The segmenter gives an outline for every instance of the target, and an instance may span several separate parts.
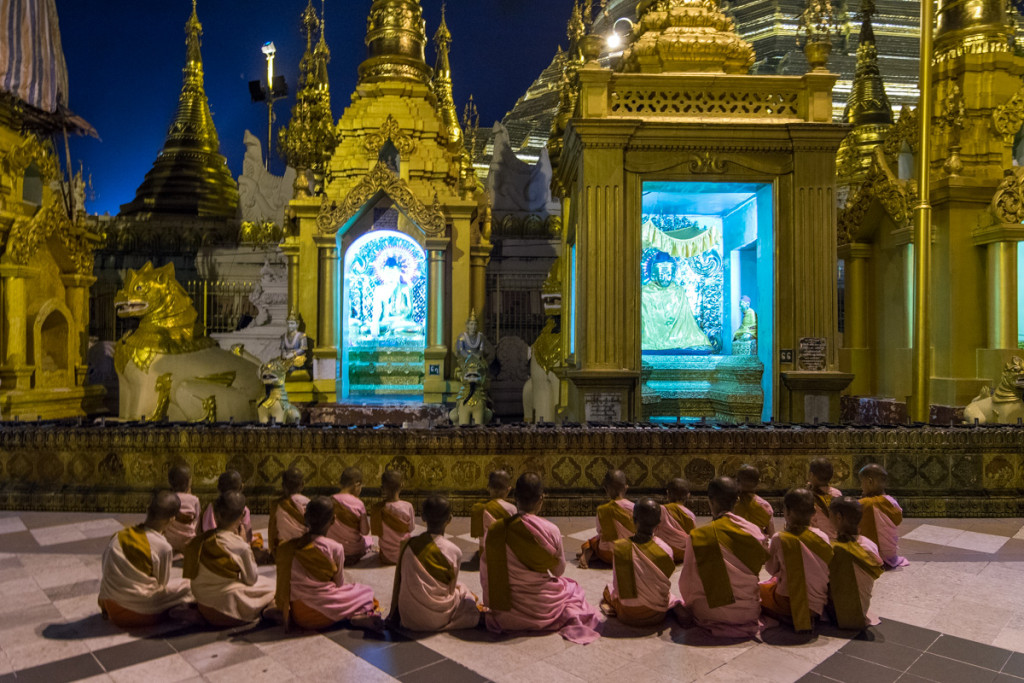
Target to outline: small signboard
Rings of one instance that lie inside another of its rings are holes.
[[[585,403],[585,420],[589,422],[617,422],[622,420],[622,401],[621,394],[614,392],[594,392],[586,394]]]
[[[793,349],[781,349],[780,354],[779,363],[793,363],[794,356]]]
[[[799,349],[798,366],[800,370],[809,371],[825,371],[827,366],[826,359],[827,342],[825,338],[815,337],[805,337],[799,339]]]
[[[440,365],[436,364],[429,364],[429,375],[434,376],[440,376]]]

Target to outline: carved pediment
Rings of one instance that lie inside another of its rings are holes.
[[[334,234],[379,194],[387,195],[394,203],[398,209],[420,228],[427,236],[438,236],[444,234],[446,223],[437,195],[435,193],[433,204],[428,206],[419,200],[410,189],[409,185],[380,161],[376,166],[351,190],[341,203],[331,202],[324,195],[319,213],[316,220],[318,232],[322,234]]]
[[[416,148],[415,141],[403,131],[397,120],[389,114],[378,131],[367,135],[364,141],[364,147],[369,155],[378,155],[389,139],[401,155],[406,156],[410,155]]]

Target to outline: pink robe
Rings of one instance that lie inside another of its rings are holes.
[[[597,547],[601,553],[611,554],[613,550],[615,540],[622,538],[628,538],[632,536],[634,531],[625,527],[617,520],[612,520],[617,533],[616,538],[609,541],[603,540],[600,519],[595,516],[595,520]],[[634,506],[633,502],[624,498],[613,501],[628,513],[631,518]]]
[[[828,564],[801,542],[800,547],[803,561],[808,607],[813,614],[821,616],[828,599],[829,569]],[[788,569],[784,560],[782,542],[777,532],[769,542],[769,558],[765,565],[766,571],[778,582],[776,590],[780,596],[790,597]],[[810,528],[825,544],[830,546],[827,536],[818,529]]]
[[[201,506],[198,497],[190,493],[177,493],[181,505],[178,516],[183,517],[191,515],[193,520],[189,523],[181,522],[176,518],[172,519],[163,532],[174,551],[183,552],[186,545],[195,537],[201,514]]]
[[[632,555],[634,573],[637,590],[637,598],[622,598],[619,592],[618,576],[613,563],[612,582],[606,589],[611,598],[628,607],[639,607],[658,612],[665,612],[681,603],[680,599],[671,593],[671,577],[667,577],[643,552],[634,546]],[[661,538],[654,537],[654,541],[671,558],[673,549]]]
[[[816,528],[825,533],[830,542],[836,540],[837,536],[837,532],[830,519],[829,515],[823,511],[816,505],[811,521],[810,526]],[[829,494],[832,498],[841,497],[843,492],[833,487],[829,487]]]
[[[870,603],[875,579],[862,568],[858,564],[854,563],[854,572],[858,586],[861,606],[865,613],[865,623],[868,625],[879,625],[880,619],[870,611]],[[868,538],[864,536],[858,536],[857,541],[863,548],[880,559],[878,551],[878,546]]]
[[[442,535],[432,535],[434,542],[456,573],[450,584],[442,584],[425,569],[413,550],[407,546],[401,561],[401,584],[398,597],[398,605],[401,624],[410,630],[433,632],[446,630],[475,628],[481,618],[475,597],[466,586],[458,582],[458,574],[462,559],[462,550]]]
[[[400,533],[391,528],[387,523],[382,523],[382,534],[379,538],[379,550],[382,561],[392,564],[397,564],[399,551],[403,542],[408,540],[415,527],[415,512],[412,504],[407,501],[400,501],[387,502],[384,507],[388,509],[392,514],[407,521],[407,531]]]
[[[203,532],[216,528],[216,523],[213,508],[213,503],[207,505],[203,514],[201,526],[199,530]],[[247,505],[244,509],[241,521],[241,527],[243,531],[243,535],[248,539],[252,537],[251,514]]]
[[[344,546],[346,556],[351,560],[360,558],[364,555],[369,544],[368,537],[370,531],[369,522],[364,503],[356,496],[346,493],[337,493],[333,497],[337,502],[359,517],[359,530],[340,523],[336,518],[328,530],[327,536],[332,540],[336,541]]]
[[[882,559],[885,567],[891,569],[910,565],[909,560],[899,555],[899,535],[897,525],[882,511],[874,506],[865,511],[865,514],[874,514],[876,527],[878,535],[878,554]],[[884,497],[898,510],[903,510],[892,496],[886,495]]]
[[[485,508],[482,513],[484,534],[479,539],[479,552],[483,554],[486,535],[487,531],[496,520]],[[499,500],[500,505],[507,511],[510,517],[516,514],[517,510],[515,505],[505,500]]]
[[[278,506],[275,511],[276,521],[276,527],[278,536],[277,543],[279,545],[285,542],[301,536],[306,533],[307,529],[306,524],[301,524],[292,516]],[[293,494],[291,498],[296,507],[302,512],[304,512],[309,502],[309,498],[301,494]]]
[[[673,557],[679,562],[682,558],[689,535],[680,525],[676,518],[663,509],[660,524],[655,528],[654,536],[665,542],[672,550]],[[687,507],[681,506],[685,514],[696,523],[696,517]]]
[[[683,603],[692,613],[696,623],[718,637],[748,638],[757,636],[761,627],[760,617],[761,609],[758,575],[751,573],[744,563],[725,547],[721,548],[734,598],[733,604],[713,608],[709,607],[703,585],[701,581],[691,541],[687,536],[683,563],[679,580],[679,588]],[[726,513],[730,519],[763,545],[766,539],[759,529],[752,523],[732,513]]]
[[[314,537],[313,543],[323,554],[334,561],[338,569],[332,581],[325,582],[319,581],[310,576],[297,559],[293,560],[291,570],[290,598],[292,602],[299,601],[335,622],[375,611],[373,589],[367,585],[355,583],[344,583],[344,549],[341,544],[326,537]]]
[[[582,587],[574,581],[562,576],[566,567],[563,550],[561,533],[555,524],[531,514],[523,514],[521,519],[545,550],[558,558],[558,565],[552,570],[543,573],[529,570],[506,545],[512,609],[508,611],[491,611],[486,614],[487,629],[496,633],[534,631],[558,631],[566,640],[585,645],[599,639],[602,620],[597,610],[587,603]],[[480,572],[481,583],[487,596],[487,565],[485,556],[481,559]]]

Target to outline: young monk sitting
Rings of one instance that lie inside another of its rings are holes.
[[[249,508],[245,506],[240,523],[241,533],[250,545],[255,553],[266,555],[266,551],[263,546],[262,535],[253,533],[251,522],[251,514]],[[233,492],[242,493],[244,486],[242,478],[239,472],[233,469],[228,469],[219,476],[217,486],[220,496],[227,492]],[[212,503],[205,508],[199,530],[205,532],[217,528],[214,512],[214,507]]]
[[[289,468],[282,473],[282,483],[283,495],[270,503],[268,537],[270,553],[275,553],[281,543],[301,536],[306,533],[305,509],[310,500],[301,494],[304,484],[304,474],[296,468]]]
[[[327,530],[334,521],[334,500],[322,496],[315,498],[306,505],[304,516],[308,531],[281,544],[276,555],[277,581],[276,603],[283,616],[286,627],[292,623],[309,630],[321,630],[346,619],[355,627],[382,630],[383,624],[371,587],[361,584],[344,582],[343,568],[345,559],[343,545],[326,537]]]
[[[483,553],[486,531],[496,520],[510,518],[516,511],[515,506],[506,500],[511,490],[511,477],[504,469],[490,472],[487,488],[489,495],[489,501],[474,504],[471,509],[471,538],[479,538],[479,551]]]
[[[191,587],[201,615],[213,626],[226,627],[241,625],[257,620],[264,609],[273,601],[275,589],[273,581],[258,575],[255,558],[251,547],[242,534],[241,525],[246,508],[244,495],[237,491],[226,491],[212,505],[217,526],[196,537],[186,548],[183,572],[184,577],[191,580]]]
[[[387,621],[413,631],[438,631],[478,627],[482,619],[476,598],[458,579],[462,553],[458,546],[444,538],[444,532],[452,518],[451,507],[447,498],[433,494],[424,501],[421,512],[427,530],[404,543],[395,574],[391,613]]]
[[[584,543],[578,556],[579,568],[587,568],[594,557],[608,565],[612,565],[612,547],[617,539],[630,537],[635,531],[632,513],[634,504],[624,497],[628,488],[625,472],[619,470],[609,470],[603,480],[603,489],[610,501],[597,507],[596,524],[596,535]]]
[[[808,486],[814,497],[815,509],[811,522],[811,526],[820,530],[826,534],[832,542],[836,537],[836,530],[830,519],[830,505],[833,499],[842,496],[842,492],[830,485],[834,474],[833,464],[826,458],[821,457],[811,461],[809,465]]]
[[[415,512],[411,503],[399,499],[405,478],[399,470],[386,470],[381,477],[381,492],[382,500],[373,505],[370,512],[370,523],[371,533],[378,537],[379,551],[379,558],[381,565],[393,565],[397,563],[402,542],[408,540],[415,526]]]
[[[191,597],[188,582],[170,578],[173,550],[163,534],[170,521],[179,513],[180,505],[178,497],[172,491],[160,491],[153,496],[145,520],[142,524],[124,529],[114,535],[102,555],[102,576],[98,599],[103,616],[122,628],[151,626],[162,620],[172,608],[183,604]]]
[[[342,472],[340,479],[341,491],[333,496],[334,504],[335,520],[327,532],[329,538],[342,544],[345,551],[345,566],[355,565],[366,553],[368,548],[367,537],[370,531],[369,521],[364,503],[359,498],[363,483],[361,470],[350,466]]]
[[[758,581],[759,573],[767,558],[766,540],[758,527],[732,512],[740,492],[735,481],[727,477],[717,477],[708,484],[708,498],[713,518],[711,522],[692,531],[687,542],[679,583],[680,592],[686,610],[696,623],[718,637],[754,637],[759,633],[761,608]]]
[[[832,499],[830,507],[831,520],[837,530],[837,538],[833,545],[833,557],[829,567],[830,577],[830,593],[829,610],[839,628],[858,631],[880,622],[868,613],[874,581],[880,577],[883,571],[883,565],[875,544],[864,536],[858,534],[858,528],[862,518],[862,508],[859,501],[851,496]]]
[[[520,476],[515,484],[516,516],[498,521],[488,530],[480,571],[485,605],[492,610],[485,615],[487,629],[493,632],[559,631],[563,638],[582,645],[598,639],[601,620],[597,610],[587,603],[582,586],[563,576],[566,564],[563,553],[561,532],[554,524],[537,516],[543,504],[544,494],[540,476],[531,472]]]
[[[879,464],[868,464],[860,470],[859,475],[862,492],[861,502],[863,514],[859,529],[861,535],[865,536],[877,545],[879,554],[887,570],[909,565],[909,561],[899,555],[899,535],[897,529],[903,517],[901,508],[895,499],[884,492],[888,476],[886,470]]]
[[[773,518],[774,513],[771,504],[755,493],[761,480],[759,470],[753,466],[748,464],[742,466],[737,475],[736,479],[740,492],[734,511],[736,515],[751,522],[760,529],[768,539],[775,533]]]
[[[201,511],[200,500],[191,491],[192,476],[189,466],[185,464],[179,464],[171,467],[168,473],[168,480],[172,491],[176,493],[181,505],[179,511],[164,530],[164,535],[175,552],[183,552],[188,543],[195,537]]]
[[[773,577],[760,585],[760,594],[763,610],[769,616],[792,625],[797,632],[811,631],[823,612],[828,597],[829,566],[834,554],[827,537],[823,532],[810,526],[815,506],[813,495],[809,489],[797,488],[786,493],[783,504],[786,528],[772,537],[769,546],[769,557],[765,568]]]
[[[650,627],[662,624],[667,611],[680,604],[680,600],[671,594],[671,575],[676,571],[670,546],[655,536],[654,531],[664,515],[663,507],[651,498],[644,498],[637,502],[633,510],[633,517],[637,531],[631,538],[616,540],[613,547],[613,581],[604,590],[602,607],[607,615],[617,617],[620,622],[635,627]]]
[[[672,550],[673,559],[675,563],[682,563],[686,541],[690,532],[696,526],[696,518],[693,512],[687,507],[690,496],[689,487],[686,481],[680,478],[675,478],[666,483],[666,497],[668,502],[662,507],[661,520],[654,532],[655,536],[666,543]]]

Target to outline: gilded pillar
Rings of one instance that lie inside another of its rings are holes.
[[[281,244],[281,250],[287,260],[288,285],[287,306],[289,314],[299,312],[299,245],[291,241]]]
[[[27,366],[28,323],[26,289],[27,280],[35,275],[35,271],[30,268],[8,265],[0,265],[0,277],[4,279],[5,309],[4,321],[0,321],[4,326],[4,342],[2,364],[0,368],[0,378],[4,389],[19,389],[26,390],[31,388],[32,368]]]
[[[335,357],[337,352],[336,323],[338,303],[336,293],[338,286],[338,256],[337,241],[334,235],[314,237],[319,256],[319,281],[318,330],[319,338],[315,340],[316,346],[313,354],[317,357]]]
[[[445,302],[445,262],[446,250],[448,243],[448,239],[427,239],[427,246],[429,266],[429,298],[428,321],[428,346],[433,347],[445,347],[444,330],[444,322],[446,317]]]
[[[844,255],[845,267],[845,291],[844,295],[845,311],[844,346],[848,348],[861,349],[869,346],[868,298],[869,281],[867,276],[868,262],[871,256],[871,248],[869,244],[854,243],[846,246]]]
[[[486,305],[486,269],[490,259],[491,245],[472,245],[471,250],[471,280],[472,284],[471,305],[472,309],[476,311],[478,318],[483,319]]]
[[[1009,241],[990,242],[986,247],[987,267],[986,271],[987,297],[989,305],[987,316],[987,344],[990,349],[1017,349],[1017,243]]]

